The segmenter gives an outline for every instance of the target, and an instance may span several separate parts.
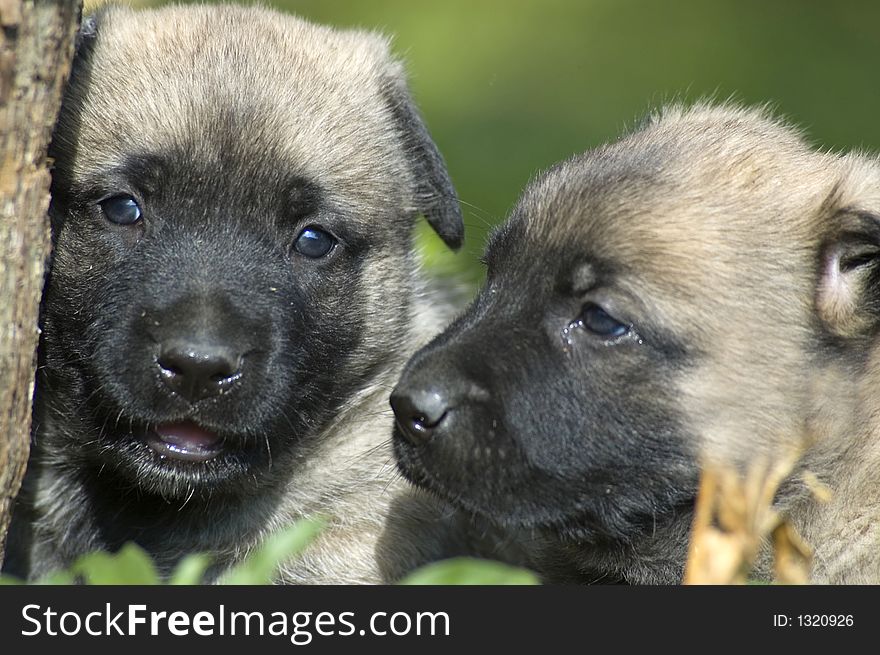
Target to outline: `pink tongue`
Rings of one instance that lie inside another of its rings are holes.
[[[156,428],[156,432],[160,439],[166,443],[185,450],[210,450],[216,447],[220,440],[219,436],[202,428],[191,422],[183,422],[179,423],[169,423],[160,425]]]

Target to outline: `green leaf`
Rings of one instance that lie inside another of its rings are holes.
[[[150,585],[159,584],[160,580],[153,561],[145,551],[134,543],[128,543],[115,554],[104,552],[96,552],[80,557],[71,568],[72,573],[83,577],[87,584],[98,585]]]
[[[245,560],[234,567],[221,579],[222,584],[239,585],[263,585],[271,583],[280,564],[304,550],[324,527],[324,522],[319,520],[307,520],[303,519],[284,530],[268,537],[261,547],[249,555]]]
[[[455,558],[428,565],[417,570],[402,580],[399,584],[406,585],[535,585],[540,584],[537,575],[527,570],[492,561],[469,558]]]
[[[0,585],[4,586],[13,585],[21,585],[26,583],[24,581],[14,576],[6,574],[0,574]]]
[[[178,564],[172,574],[168,582],[169,585],[197,585],[203,583],[204,574],[212,563],[212,558],[203,554],[191,554],[183,558]]]

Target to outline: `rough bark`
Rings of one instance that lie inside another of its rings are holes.
[[[50,178],[46,152],[60,104],[63,85],[68,76],[81,5],[80,0],[0,0],[0,168],[0,563],[13,501],[19,489],[26,465],[30,443],[31,408],[38,336],[38,310],[50,240],[47,214]]]

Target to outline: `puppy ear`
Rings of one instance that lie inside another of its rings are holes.
[[[100,9],[96,12],[83,17],[75,38],[75,56],[92,47],[98,33],[98,26],[102,19],[103,15],[107,11],[106,7]]]
[[[456,250],[461,246],[464,238],[464,226],[458,199],[444,162],[408,92],[402,69],[398,64],[398,68],[387,77],[384,91],[394,122],[403,142],[408,162],[416,182],[417,208],[450,249]]]
[[[75,46],[77,50],[80,48],[83,43],[94,39],[97,35],[97,30],[98,18],[96,14],[91,14],[83,18],[75,39]]]
[[[838,212],[832,219],[835,224],[836,235],[823,249],[819,282],[816,299],[816,307],[820,318],[836,335],[844,337],[855,337],[870,333],[880,321],[880,214],[868,211],[845,209]]]

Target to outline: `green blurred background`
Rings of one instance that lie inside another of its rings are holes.
[[[468,238],[460,254],[452,255],[422,226],[419,234],[431,266],[476,284],[483,274],[478,259],[489,227],[504,218],[529,178],[552,163],[616,136],[649,110],[669,100],[732,97],[744,103],[772,103],[781,114],[803,127],[816,145],[837,149],[878,147],[880,135],[880,2],[784,0],[581,0],[446,0],[440,3],[409,0],[283,0],[267,3],[329,25],[375,28],[394,36],[395,50],[407,62],[413,93],[448,164],[463,204]],[[260,38],[244,28],[242,38]],[[135,4],[161,4],[147,0]]]

